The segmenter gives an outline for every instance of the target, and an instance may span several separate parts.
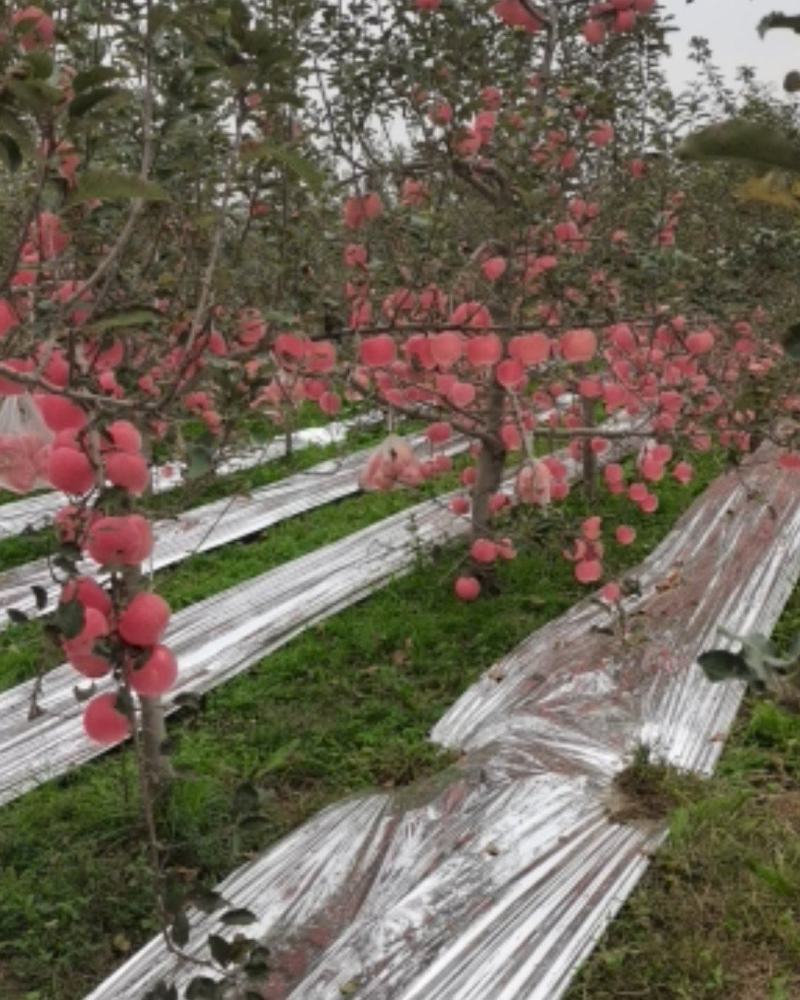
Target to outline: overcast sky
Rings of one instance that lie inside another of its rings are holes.
[[[710,40],[716,62],[732,82],[737,66],[752,65],[759,79],[773,84],[782,91],[783,76],[791,69],[800,69],[800,36],[785,29],[771,31],[761,40],[755,28],[763,16],[776,10],[788,14],[800,14],[800,0],[696,0],[688,6],[684,0],[662,0],[663,9],[674,15],[681,32],[670,35],[673,54],[669,70],[673,87],[684,87],[695,75],[694,65],[687,60],[688,40],[697,34]]]

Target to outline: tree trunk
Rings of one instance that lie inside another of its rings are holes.
[[[592,439],[587,436],[583,443],[582,463],[583,467],[583,484],[586,498],[592,502],[595,498],[595,492],[597,465],[596,456],[592,448]],[[582,404],[583,408],[583,418],[584,426],[589,427],[594,426],[594,408],[593,401],[589,399],[584,399]]]
[[[494,440],[490,442],[484,441],[478,458],[476,480],[473,491],[472,516],[472,529],[474,537],[481,537],[489,534],[489,501],[498,490],[502,482],[505,460],[505,452],[500,435],[503,417],[504,391],[496,381],[493,372],[489,395],[487,414],[486,429]]]
[[[140,696],[138,700],[140,708],[140,745],[142,757],[143,776],[152,802],[162,797],[174,774],[171,762],[164,750],[166,730],[163,705],[160,698],[148,698]],[[127,568],[122,575],[124,590],[124,597],[126,604],[139,592],[143,590],[141,569],[137,566]]]
[[[153,802],[162,797],[174,774],[170,759],[164,752],[164,745],[167,737],[163,705],[161,699],[140,697],[141,742],[145,780]]]

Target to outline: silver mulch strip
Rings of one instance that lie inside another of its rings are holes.
[[[0,505],[0,540],[13,537],[27,530],[39,530],[50,524],[55,514],[65,503],[64,494],[57,492],[45,492]],[[302,450],[311,446],[325,446],[344,441],[351,430],[358,426],[378,423],[383,417],[380,412],[376,411],[344,421],[333,422],[325,426],[305,428],[294,432],[292,436],[292,446],[294,450]],[[252,468],[282,458],[286,453],[286,440],[282,437],[261,446],[253,447],[221,463],[216,473],[221,476]],[[163,468],[154,470],[153,491],[159,493],[171,491],[183,483],[184,465],[176,462],[169,466],[169,473]]]
[[[718,644],[718,626],[736,634],[771,631],[800,574],[800,496],[791,475],[766,462],[752,466],[746,486],[736,474],[716,481],[637,571],[642,596],[625,600],[630,632],[626,645],[596,629],[608,623],[608,613],[588,598],[528,638],[461,697],[433,730],[434,740],[463,754],[459,764],[430,782],[392,793],[367,795],[330,807],[222,883],[221,890],[233,905],[254,910],[259,923],[244,930],[264,940],[273,950],[274,971],[261,989],[266,1000],[436,1000],[557,1000],[637,882],[664,835],[663,824],[619,824],[608,817],[612,779],[642,741],[675,766],[709,774],[740,704],[741,684],[709,684],[695,662],[700,652]],[[353,592],[370,590],[377,575],[403,563],[408,522],[399,517],[342,544],[338,562],[331,549],[310,558],[308,568],[319,563],[330,589],[324,601],[351,602]],[[184,986],[198,969],[178,963],[157,937],[88,996],[87,1000],[139,1000],[160,977]],[[237,670],[239,636],[220,629],[211,662],[215,675]],[[203,958],[208,932],[229,935],[216,916],[193,915],[190,949]],[[425,538],[447,534],[456,524],[430,505],[418,517]],[[294,586],[304,608],[296,621],[325,613],[317,602],[320,591],[297,575]],[[271,614],[253,599],[251,609],[266,628]],[[76,759],[86,749],[62,733]],[[191,629],[188,619],[174,636],[180,643]]]
[[[418,551],[467,533],[468,519],[454,517],[446,507],[453,493],[418,505],[180,611],[173,618],[165,639],[179,660],[180,674],[172,695],[205,692],[236,676],[313,624],[353,604],[413,567]],[[84,706],[76,701],[74,687],[83,679],[66,664],[46,673],[38,703],[45,713],[29,722],[28,709],[35,681],[27,681],[0,695],[0,806],[32,788],[78,766],[104,752],[104,748],[90,742],[83,733],[81,720]],[[618,440],[604,457],[609,462],[632,448],[628,440]],[[578,476],[578,463],[559,452],[573,480]],[[109,684],[101,680],[96,690],[103,691]]]

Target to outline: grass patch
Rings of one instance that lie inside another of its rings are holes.
[[[427,484],[418,490],[352,496],[310,511],[272,526],[259,533],[172,565],[155,574],[157,589],[176,611],[344,537],[449,489],[455,485],[455,476],[449,476]],[[63,652],[48,642],[39,621],[33,620],[23,624],[11,625],[0,633],[0,691],[31,677],[40,669],[48,669],[63,662]]]
[[[325,804],[362,789],[396,787],[441,770],[450,760],[427,741],[427,732],[464,689],[496,660],[532,631],[567,609],[587,592],[574,579],[571,566],[561,557],[562,526],[589,511],[578,493],[553,515],[551,530],[500,570],[495,588],[478,606],[461,604],[452,596],[451,576],[463,554],[463,547],[448,547],[362,603],[314,627],[246,673],[209,694],[199,718],[173,720],[169,731],[178,740],[175,760],[181,774],[162,824],[177,873],[196,872],[211,885],[255,851],[263,850]],[[130,751],[123,749],[26,795],[0,811],[0,994],[32,1000],[78,1000],[156,930]],[[661,539],[715,470],[711,462],[690,489],[667,486],[656,515],[631,517],[628,505],[614,497],[604,504],[610,531],[621,514],[639,530],[637,542],[627,550],[609,545],[608,567],[614,574],[634,565]],[[237,785],[253,781],[265,796],[269,824],[250,840],[236,843],[230,809]],[[190,600],[196,575],[178,568],[181,584],[171,598]],[[405,493],[374,498],[383,505],[402,505]],[[248,558],[246,545],[233,560]],[[257,558],[269,558],[267,546]]]
[[[643,997],[661,1000],[795,1000],[800,996],[800,718],[766,702],[749,701],[735,729],[714,777],[705,783],[700,794],[671,813],[670,838],[586,965],[567,996],[569,1000],[617,1000],[624,997]],[[800,605],[800,587],[789,604],[778,632],[784,631]]]
[[[698,797],[701,786],[700,779],[690,774],[682,772],[671,766],[653,759],[650,748],[642,743],[636,749],[631,763],[617,775],[613,783],[609,812],[610,819],[617,823],[656,823],[663,820],[678,807]]]
[[[387,493],[354,495],[275,525],[258,534],[192,557],[156,573],[157,588],[175,611],[224,590],[390,516],[453,488],[457,482],[454,474],[431,481],[416,491],[403,490]],[[11,625],[0,633],[0,690],[5,690],[63,661],[61,650],[47,642],[40,623],[35,620],[19,625]],[[708,456],[698,466],[697,478],[689,488],[668,484],[661,492],[662,509],[654,518],[640,515],[632,520],[631,505],[623,498],[605,495],[602,507],[610,525],[620,522],[639,523],[639,536],[625,558],[625,566],[647,552],[653,526],[662,524],[663,517],[673,518],[720,471],[719,460]],[[589,512],[580,494],[573,493],[566,505],[553,508],[547,520],[537,512],[521,511],[526,524],[519,527],[532,544],[547,534],[566,545],[575,518]],[[612,541],[605,565],[613,577],[624,554]],[[275,476],[272,468],[265,468],[261,474]]]

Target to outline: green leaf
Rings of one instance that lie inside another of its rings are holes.
[[[751,683],[755,686],[770,687],[773,682],[775,673],[786,673],[794,664],[792,660],[786,660],[778,657],[774,643],[767,637],[759,633],[752,633],[740,638],[742,648],[739,655],[743,658],[750,675]]]
[[[228,965],[232,961],[234,949],[226,940],[218,935],[210,934],[208,938],[209,949],[214,960],[223,967]]]
[[[41,611],[46,608],[48,601],[48,595],[46,589],[39,585],[33,585],[31,588],[36,604],[37,610]]]
[[[78,686],[73,686],[73,695],[78,703],[82,703],[90,699],[96,691],[96,686],[93,682],[88,688],[81,688]]]
[[[54,67],[53,59],[49,54],[39,51],[35,51],[30,53],[25,57],[25,61],[30,68],[34,77],[40,79],[46,80],[52,74]]]
[[[153,5],[150,12],[150,16],[149,27],[151,35],[154,36],[164,29],[173,19],[173,13],[168,4],[161,3]]]
[[[110,87],[104,86],[77,95],[69,104],[69,118],[79,118],[97,106],[114,98],[129,98],[127,92],[117,87]]]
[[[144,1000],[178,1000],[178,992],[176,986],[172,985],[167,985],[162,979],[145,995]]]
[[[287,147],[270,142],[265,140],[242,153],[243,162],[262,161],[277,163],[302,180],[314,191],[319,191],[325,180],[323,173],[313,164],[309,160]]]
[[[22,152],[18,143],[10,134],[0,134],[0,157],[5,163],[10,172],[15,172],[21,164],[23,159]]]
[[[126,175],[111,171],[98,171],[85,172],[81,177],[77,187],[67,199],[66,206],[70,207],[94,199],[109,201],[140,199],[147,201],[170,201],[170,196],[162,187],[153,181],[145,180],[135,175]]]
[[[81,94],[85,90],[108,82],[113,79],[118,78],[121,74],[119,70],[112,67],[99,65],[91,69],[77,74],[72,83],[72,87],[77,94]]]
[[[111,329],[115,329],[127,327],[138,327],[159,322],[162,317],[156,310],[142,308],[119,313],[107,315],[89,325],[86,330],[91,333],[101,333]]]
[[[244,40],[250,18],[250,14],[246,4],[241,0],[230,0],[230,18],[229,25],[232,36],[240,43]]]
[[[187,461],[186,480],[190,482],[196,480],[209,473],[213,467],[213,454],[210,448],[200,443],[194,443],[187,450]]]
[[[182,910],[175,914],[170,930],[171,939],[177,946],[182,948],[187,944],[190,934],[190,927],[188,919],[185,912]]]
[[[271,968],[271,956],[268,948],[262,945],[257,944],[251,949],[244,967],[244,971],[249,978],[262,980],[265,979]]]
[[[738,119],[710,126],[696,132],[683,141],[677,152],[679,157],[690,160],[722,159],[743,161],[769,167],[777,167],[792,171],[800,171],[800,145],[769,125]]]
[[[27,127],[20,118],[7,109],[0,107],[0,133],[6,133],[14,140],[24,156],[30,155],[34,148],[34,142]]]
[[[63,95],[61,91],[38,79],[19,80],[13,78],[6,81],[5,86],[12,93],[19,104],[24,108],[36,114],[48,114],[52,108],[63,100]]]
[[[191,903],[202,912],[208,914],[212,913],[225,904],[224,897],[220,894],[213,890],[200,886],[193,891],[190,897]]]
[[[181,881],[173,874],[168,873],[165,880],[164,895],[164,906],[166,914],[172,919],[181,911],[187,902],[187,898],[185,890],[185,884]]]
[[[243,908],[238,908],[226,911],[221,918],[223,924],[227,926],[244,926],[256,922],[258,918],[249,909]]]
[[[186,1000],[217,1000],[221,995],[221,988],[218,982],[208,977],[200,976],[192,979],[186,989]]]
[[[783,348],[787,355],[793,359],[800,360],[800,322],[789,328],[782,341]]]
[[[54,623],[58,628],[62,636],[67,640],[75,638],[83,629],[85,620],[83,604],[76,599],[68,602],[59,603],[53,618]]]
[[[747,665],[742,655],[719,649],[706,652],[701,654],[697,661],[703,670],[708,680],[712,682],[719,682],[732,679],[748,680],[750,675]]]
[[[800,15],[786,15],[779,13],[772,13],[762,18],[757,27],[758,34],[763,39],[768,30],[779,28],[788,28],[792,30],[796,33],[800,34]]]

